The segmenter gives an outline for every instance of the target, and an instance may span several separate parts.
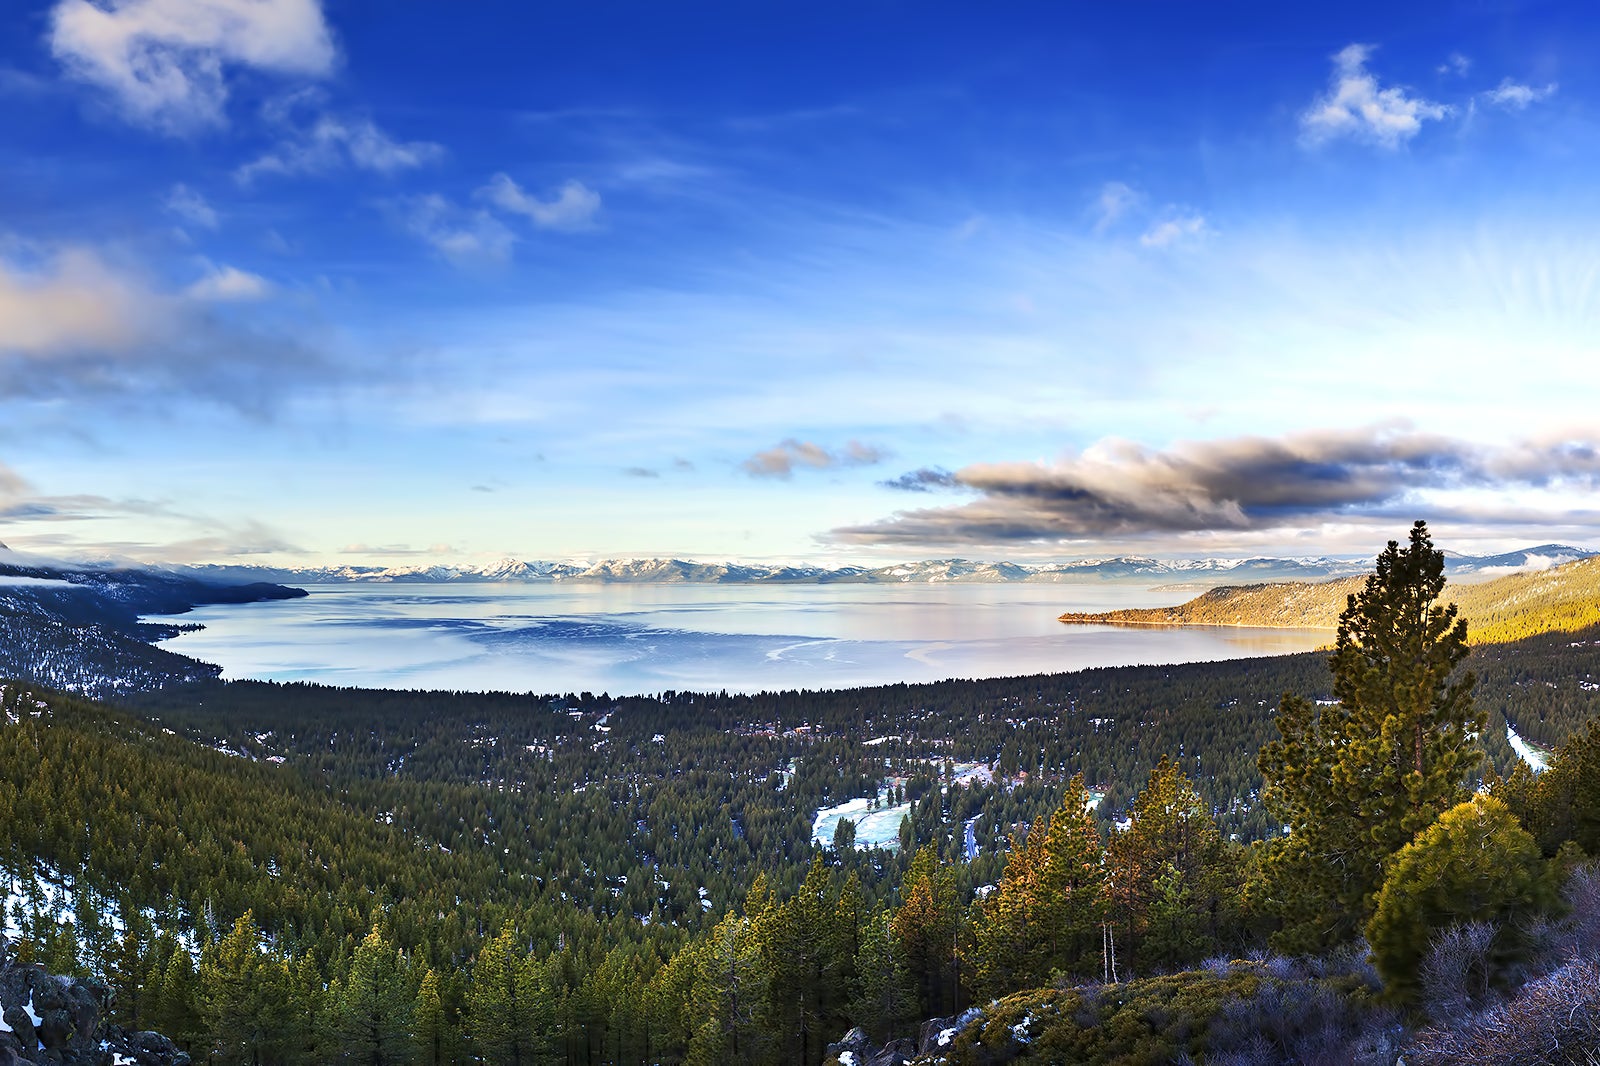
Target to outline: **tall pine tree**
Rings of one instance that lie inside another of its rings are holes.
[[[367,1066],[395,1066],[411,1060],[412,1038],[409,1028],[413,1007],[407,979],[398,953],[376,925],[356,949],[338,1001],[338,1030],[344,1055],[349,1061]]]
[[[1260,767],[1267,783],[1266,800],[1288,826],[1289,837],[1274,844],[1267,866],[1269,898],[1285,920],[1282,946],[1305,950],[1354,937],[1370,914],[1390,858],[1464,796],[1463,779],[1482,757],[1478,737],[1486,718],[1472,703],[1473,674],[1455,672],[1467,653],[1467,626],[1454,606],[1437,603],[1444,586],[1443,553],[1434,549],[1424,522],[1415,523],[1406,548],[1390,541],[1360,593],[1351,595],[1340,620],[1335,651],[1330,661],[1335,702],[1317,705],[1299,696],[1285,695],[1277,715],[1281,738],[1262,749]]]

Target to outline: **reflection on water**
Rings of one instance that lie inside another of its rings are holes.
[[[206,627],[164,643],[167,648],[224,666],[225,676],[382,687],[630,694],[677,690],[811,689],[1052,672],[1094,666],[1215,660],[1311,650],[1329,641],[1329,633],[1313,630],[1067,626],[1055,621],[1059,613],[1171,604],[1173,592],[1099,583],[1080,585],[715,586],[545,585],[311,585],[308,599],[201,608],[184,617]]]

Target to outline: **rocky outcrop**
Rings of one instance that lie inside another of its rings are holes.
[[[829,1066],[904,1066],[922,1055],[934,1055],[947,1045],[952,1037],[981,1017],[981,1012],[974,1007],[957,1017],[933,1019],[923,1023],[918,1040],[903,1038],[892,1040],[880,1047],[875,1047],[866,1032],[860,1027],[853,1028],[838,1042],[827,1046],[824,1064]]]
[[[128,1032],[106,1021],[114,998],[110,987],[98,979],[74,979],[48,974],[42,966],[10,962],[4,940],[0,940],[0,1066],[190,1066],[190,1057],[158,1033]]]

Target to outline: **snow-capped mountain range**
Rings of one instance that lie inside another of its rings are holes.
[[[1245,584],[1286,580],[1315,581],[1364,573],[1370,569],[1371,559],[1332,557],[1164,560],[1133,555],[1050,563],[984,562],[958,558],[928,560],[873,568],[700,562],[677,559],[612,559],[592,563],[529,561],[507,558],[483,565],[373,566],[286,568],[210,565],[172,568],[185,576],[216,582],[267,582],[295,584],[358,582],[459,582],[691,584],[810,583],[892,584],[897,583],[977,583],[1117,581]],[[1537,570],[1597,554],[1585,549],[1549,544],[1491,556],[1447,555],[1447,572],[1458,579],[1486,578],[1521,570]]]

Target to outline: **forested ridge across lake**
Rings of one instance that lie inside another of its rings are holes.
[[[1544,632],[1571,631],[1600,623],[1600,557],[1588,557],[1543,570],[1512,574],[1482,582],[1449,585],[1446,595],[1470,621],[1470,638],[1476,643],[1501,643]],[[1286,582],[1217,587],[1177,606],[1064,613],[1059,620],[1068,624],[1209,625],[1334,629],[1350,595],[1362,589],[1364,577],[1345,577],[1323,582]]]

